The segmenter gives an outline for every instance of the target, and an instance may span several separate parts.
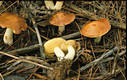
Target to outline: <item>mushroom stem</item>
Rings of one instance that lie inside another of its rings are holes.
[[[54,48],[54,52],[57,57],[58,61],[61,61],[64,57],[64,53],[59,47],[55,47],[57,48]]]
[[[75,50],[72,46],[68,46],[68,52],[64,58],[67,59],[73,60],[73,59],[75,55]]]
[[[53,0],[44,0],[44,2],[46,6],[47,9],[49,9],[53,10],[54,9],[54,5]]]
[[[6,45],[7,43],[10,47],[13,43],[13,30],[11,28],[7,28],[5,32],[3,40]]]
[[[54,7],[55,10],[61,10],[62,6],[64,2],[65,1],[57,1]]]
[[[58,28],[59,34],[60,36],[65,29],[65,26],[59,26]]]
[[[96,38],[95,37],[94,42],[98,44],[101,40],[101,36]]]

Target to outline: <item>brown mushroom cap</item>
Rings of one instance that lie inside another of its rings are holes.
[[[21,31],[22,29],[24,31],[25,29],[26,31],[27,25],[24,19],[21,17],[15,14],[11,13],[3,13],[0,17],[0,26],[3,28],[11,28],[15,34],[19,34]]]
[[[50,22],[50,24],[57,26],[64,26],[71,23],[73,20],[74,22],[75,16],[75,15],[71,13],[59,12],[56,13],[56,14],[52,16],[49,22]]]
[[[106,19],[99,19],[101,20],[92,21],[88,22],[85,24],[83,26],[80,32],[81,32],[82,35],[92,38],[103,36],[105,34],[110,30],[111,26],[108,20]]]

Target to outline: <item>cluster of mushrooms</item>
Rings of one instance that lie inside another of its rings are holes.
[[[78,43],[74,40],[66,40],[62,38],[54,38],[48,41],[44,44],[44,49],[46,56],[50,57],[54,56],[54,54],[56,55],[59,61],[60,61],[65,58],[66,60],[67,58],[72,60],[74,58],[76,49],[78,45]],[[18,34],[20,34],[21,31],[25,31],[27,27],[27,25],[24,19],[18,15],[13,13],[4,13],[0,15],[0,27],[5,28],[7,28],[5,32],[3,40],[5,44],[12,45],[13,43],[13,33]],[[94,21],[90,21],[83,25],[81,31],[80,29],[80,33],[84,36],[91,38],[95,38],[95,42],[99,43],[101,39],[101,35],[102,36],[108,32],[110,30],[111,26],[108,20],[104,18],[105,19],[101,19]],[[49,23],[53,25],[58,26],[58,32],[61,36],[62,33],[65,29],[65,25],[67,25],[74,21],[75,19],[75,15],[71,13],[61,12],[59,11],[51,17],[49,21]],[[60,10],[63,4],[63,1],[57,1],[55,5],[54,5],[53,1],[44,0],[45,4],[48,9],[55,9]]]

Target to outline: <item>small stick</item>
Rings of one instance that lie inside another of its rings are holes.
[[[104,59],[99,62],[99,64],[109,61],[113,60],[115,58],[113,57],[109,57],[105,59]],[[126,53],[126,49],[125,51],[120,52],[117,57],[119,57],[125,54]]]
[[[30,8],[28,8],[27,3],[23,2],[22,3],[24,4],[24,8],[26,12],[27,12],[30,19],[32,23],[34,28],[35,28],[37,34],[38,42],[39,40],[40,49],[40,53],[41,57],[45,59],[45,54],[43,52],[42,42],[38,28],[36,23],[32,16],[32,14]]]
[[[73,38],[80,35],[80,32],[76,32],[74,33],[63,36],[62,37],[62,38],[67,39]]]
[[[112,53],[116,51],[121,47],[117,46],[116,47],[106,53],[103,53],[101,57],[98,58],[86,65],[80,68],[80,70],[81,72],[90,67],[93,65],[97,65],[98,62],[107,57],[111,55],[112,54],[114,54]]]
[[[15,59],[19,59],[19,57],[14,56],[4,52],[0,51],[0,55],[1,54],[11,57]]]
[[[0,80],[4,80],[4,79],[1,73],[0,74]]]
[[[53,68],[42,65],[28,60],[24,59],[19,59],[18,61],[30,63],[38,66],[49,70],[53,70]]]
[[[46,69],[53,70],[53,68],[42,65],[35,62],[30,61],[22,58],[17,57],[7,53],[3,52],[0,51],[0,55],[1,54],[11,57],[15,59],[17,59],[18,62],[22,61],[20,62],[25,62],[33,64],[41,67]]]
[[[40,49],[41,57],[44,58],[45,58],[45,54],[43,52],[43,46],[42,42],[38,28],[36,23],[35,22],[35,21],[32,17],[32,22],[37,34],[38,42],[39,40]]]
[[[32,45],[28,47],[16,49],[16,50],[9,51],[6,53],[13,55],[23,54],[26,53],[36,50],[40,48],[40,45],[38,44],[34,44],[36,45]],[[0,59],[2,56],[4,55],[0,55]]]

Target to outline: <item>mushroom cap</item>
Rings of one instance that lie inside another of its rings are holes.
[[[75,16],[75,15],[71,13],[59,12],[56,13],[56,14],[52,16],[49,22],[50,22],[50,24],[57,26],[64,26],[71,23],[73,20],[74,22]]]
[[[47,57],[51,57],[54,56],[54,48],[59,47],[60,47],[60,45],[66,42],[66,40],[62,38],[54,38],[52,39],[47,41],[44,45],[44,51]]]
[[[11,28],[15,34],[19,34],[22,30],[25,31],[27,27],[27,25],[24,19],[21,17],[13,13],[3,13],[2,15],[1,13],[0,20],[0,26],[3,28]]]
[[[110,30],[111,26],[108,20],[106,19],[101,19],[99,20],[93,21],[87,22],[87,23],[83,25],[82,29],[80,31],[82,35],[92,38],[103,36],[105,34]]]

